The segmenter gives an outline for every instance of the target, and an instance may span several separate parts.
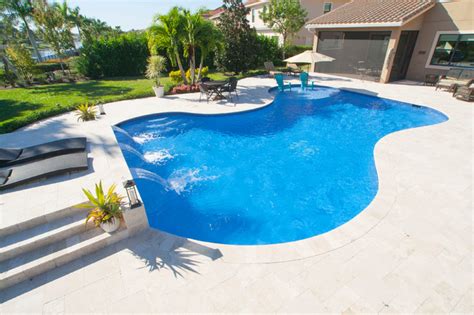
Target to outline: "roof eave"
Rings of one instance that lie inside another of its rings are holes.
[[[386,22],[382,23],[344,23],[322,24],[308,24],[305,26],[308,30],[317,29],[332,29],[353,28],[372,28],[389,27],[391,28],[396,27],[400,27],[405,23],[401,22]]]

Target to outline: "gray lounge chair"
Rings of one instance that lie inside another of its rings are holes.
[[[267,71],[268,71],[270,77],[272,77],[276,75],[277,74],[281,74],[284,72],[278,71],[276,70],[274,65],[272,61],[266,61],[268,62],[264,62],[264,66],[266,70]]]
[[[451,68],[446,75],[442,76],[436,85],[435,90],[442,89],[446,90],[450,92],[456,92],[457,87],[465,85],[472,79],[474,78],[474,73],[472,70],[466,69]]]
[[[38,160],[65,154],[77,152],[85,152],[87,139],[83,136],[78,138],[72,138],[53,141],[20,149],[14,148],[0,148],[0,167],[4,167],[27,163]]]
[[[37,161],[0,169],[0,190],[6,189],[35,180],[42,178],[46,178],[74,171],[84,170],[88,168],[87,151],[78,152],[60,155],[48,158],[37,160]]]

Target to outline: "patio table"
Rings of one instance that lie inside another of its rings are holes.
[[[210,90],[212,90],[215,95],[213,99],[213,100],[222,99],[226,97],[223,94],[223,87],[228,84],[228,82],[224,80],[217,80],[215,81],[208,81],[201,84],[203,84],[207,86]]]

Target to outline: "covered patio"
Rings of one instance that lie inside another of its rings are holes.
[[[335,58],[335,62],[319,64],[312,63],[312,71],[366,79],[385,83],[404,79],[406,75],[419,31],[422,25],[423,14],[434,7],[435,3],[429,0],[415,1],[379,1],[368,0],[364,1],[352,1],[328,13],[308,22],[306,28],[315,34],[313,51]]]

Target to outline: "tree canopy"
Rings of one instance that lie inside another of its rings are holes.
[[[249,10],[242,2],[242,0],[223,0],[223,13],[219,16],[218,23],[218,27],[222,34],[222,48],[218,56],[218,64],[225,69],[237,73],[248,71],[251,67],[253,63],[253,58],[248,57],[255,51],[256,41],[256,33],[255,29],[250,27],[247,17]]]
[[[265,24],[276,32],[282,35],[283,39],[283,44],[284,48],[288,45],[288,41],[304,26],[307,16],[307,11],[303,8],[298,0],[270,0],[269,4],[265,8],[260,14],[261,19],[263,20]],[[283,55],[285,50],[283,49]]]

